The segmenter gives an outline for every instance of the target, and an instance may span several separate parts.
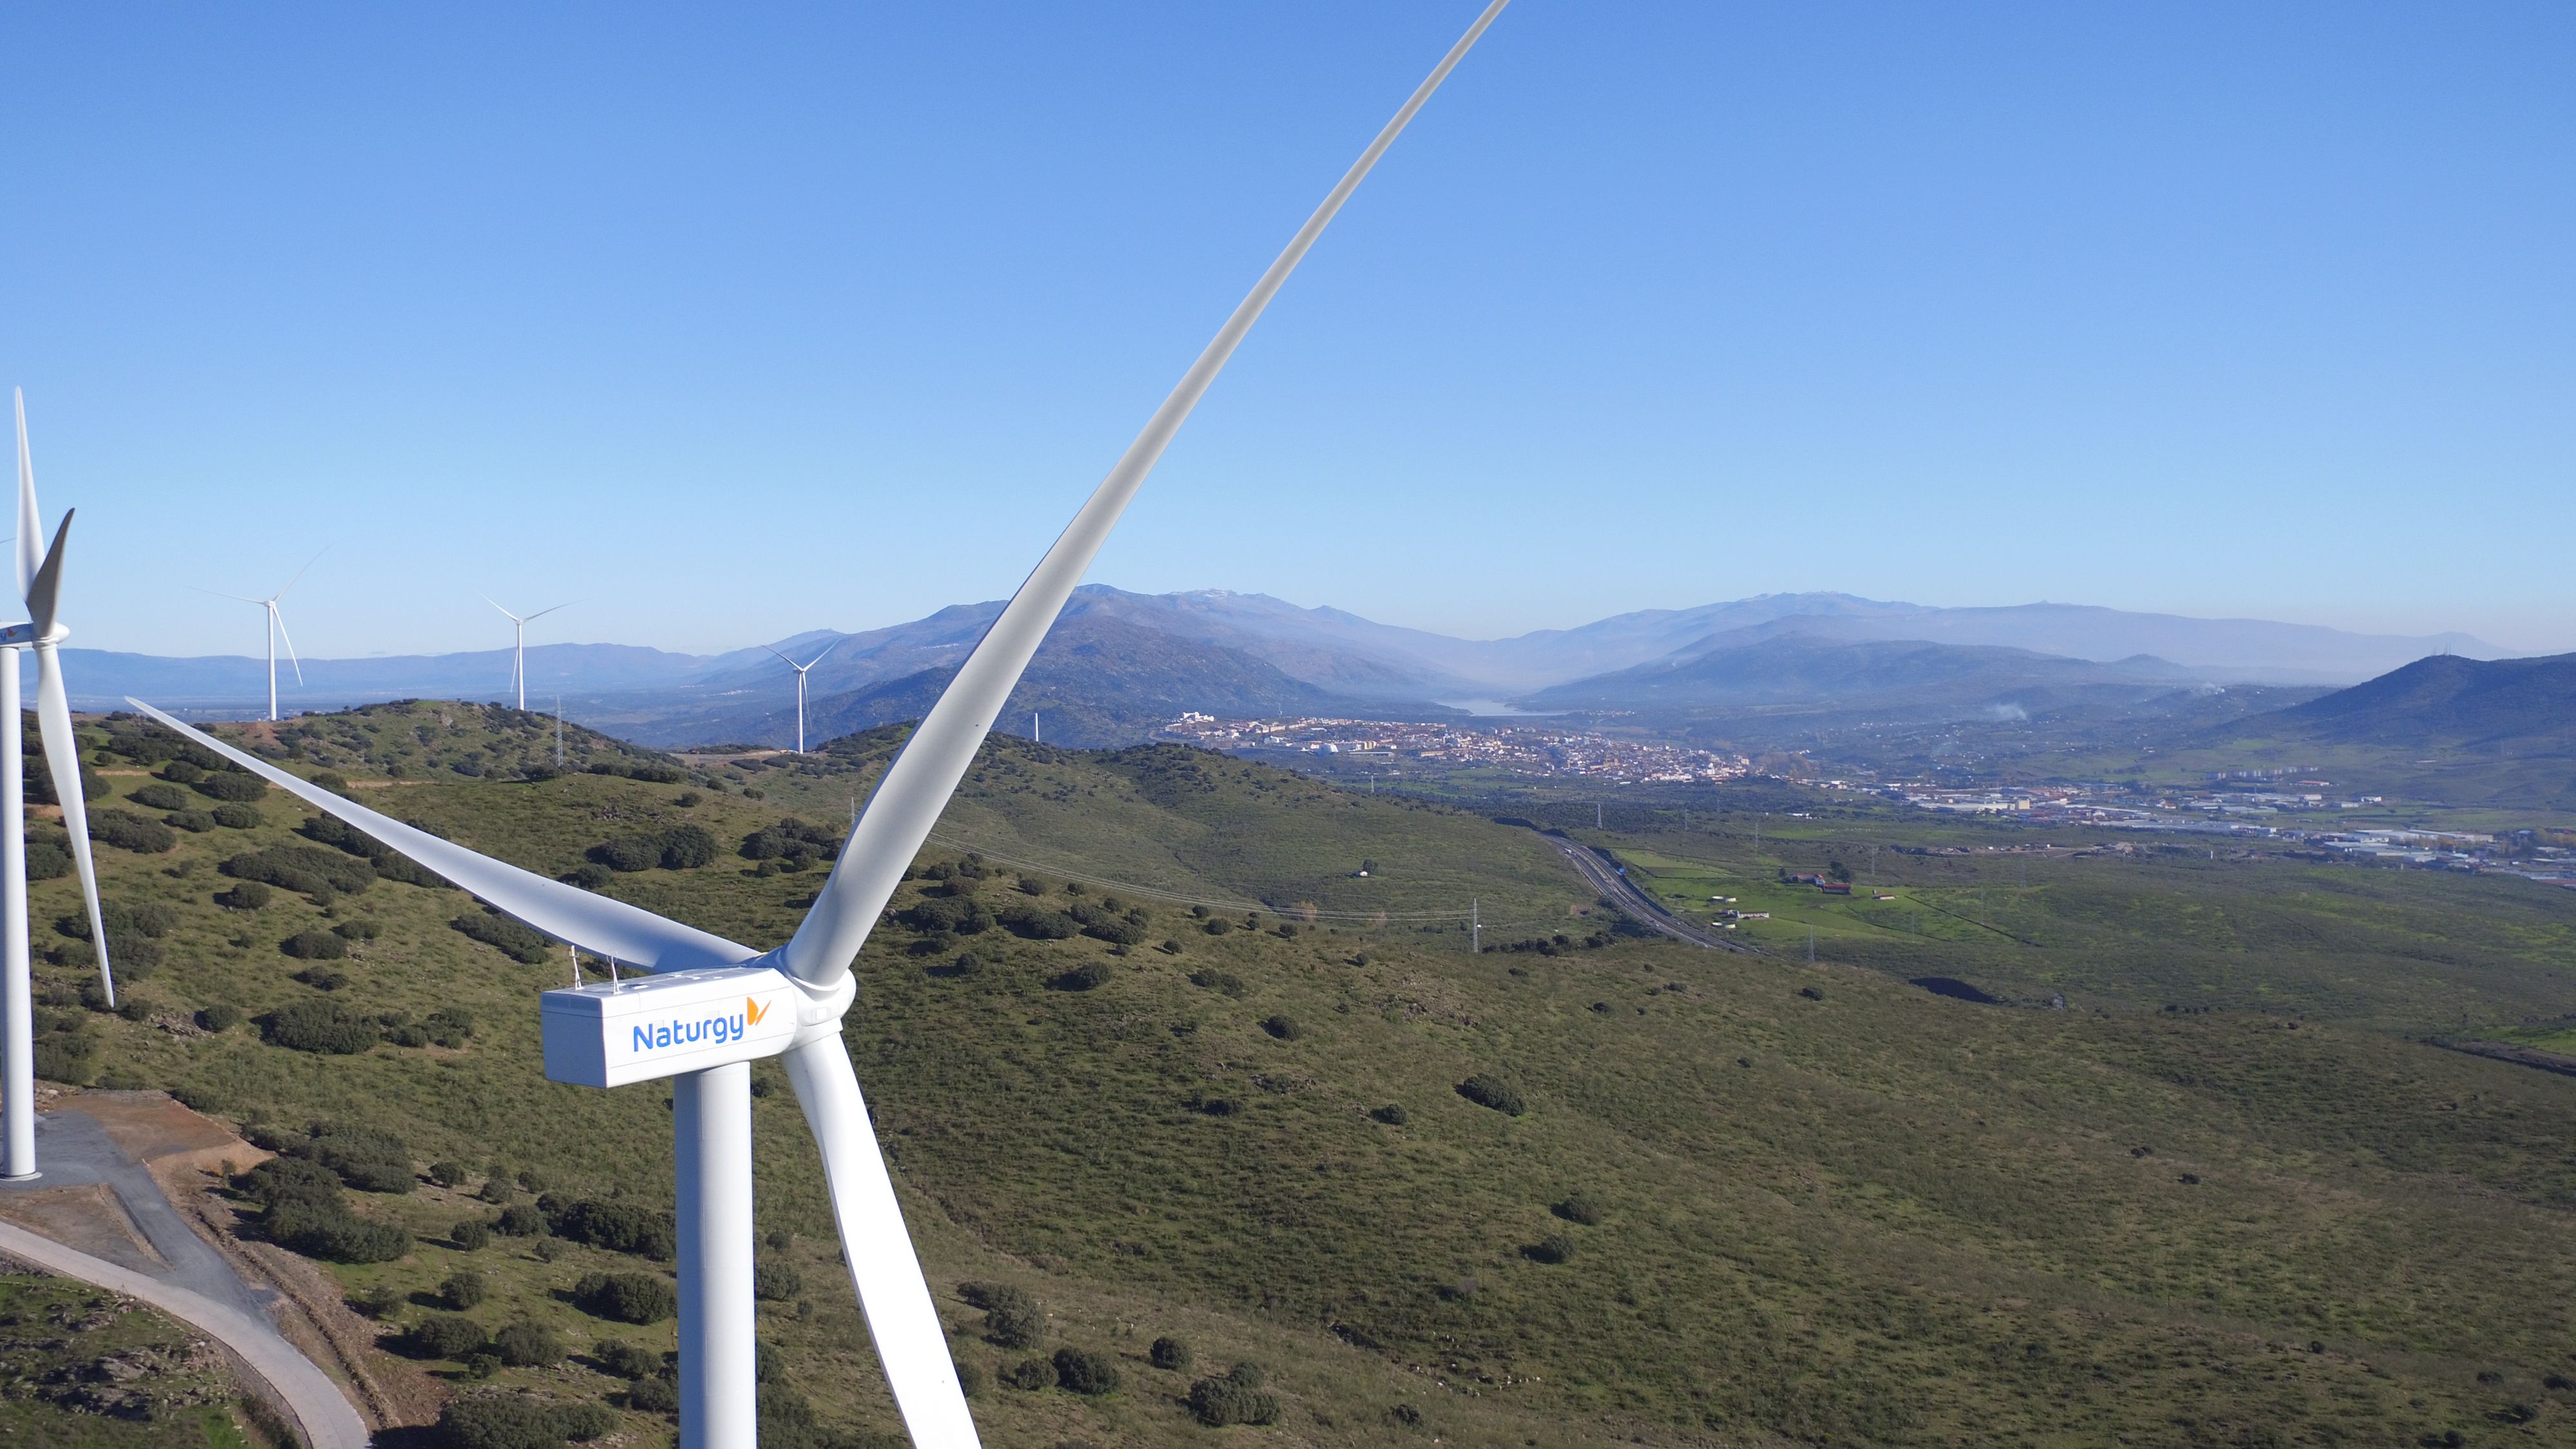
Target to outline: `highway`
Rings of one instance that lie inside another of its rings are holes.
[[[1659,935],[1701,947],[1760,955],[1760,951],[1748,944],[1726,939],[1723,934],[1671,914],[1591,848],[1561,837],[1546,836],[1576,870],[1605,898]]]

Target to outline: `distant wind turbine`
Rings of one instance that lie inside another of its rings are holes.
[[[796,671],[797,693],[797,738],[796,753],[806,754],[805,716],[808,672],[835,648],[840,641],[836,639],[811,661],[801,665],[782,652],[766,645],[761,646]]]
[[[322,554],[318,551],[283,587],[267,598],[232,595],[200,588],[195,591],[263,607],[266,616],[269,701],[268,717],[272,722],[280,719],[275,663],[278,643],[283,638],[299,685],[301,684],[300,664],[282,620],[278,603]]]
[[[527,623],[570,605],[570,601],[541,610],[524,617],[516,615],[485,596],[487,602],[514,623],[514,650],[513,681],[517,694],[517,708],[524,711],[526,707],[524,660],[524,628]]]

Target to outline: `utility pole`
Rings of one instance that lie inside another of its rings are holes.
[[[1604,816],[1602,802],[1596,800],[1596,831],[1604,829]]]
[[[561,696],[556,698],[555,765],[560,771],[564,764],[564,725]]]
[[[1869,859],[1869,874],[1870,888],[1874,896],[1876,892],[1875,862],[1880,847],[1874,843],[1867,847]]]
[[[1032,743],[1042,743],[1042,736],[1040,728],[1040,713],[1032,711]]]
[[[1814,965],[1816,958],[1816,933],[1814,928],[1811,924],[1808,932],[1807,947],[1807,964]]]
[[[1481,945],[1480,902],[1471,897],[1471,954],[1481,954]]]

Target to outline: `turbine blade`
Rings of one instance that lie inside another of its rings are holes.
[[[996,620],[882,777],[813,908],[782,955],[786,969],[809,984],[832,985],[848,970],[903,874],[938,819],[1020,676],[1132,496],[1263,310],[1381,156],[1509,1],[1493,0],[1365,150],[1238,306]]]
[[[782,1059],[822,1156],[839,1234],[868,1328],[915,1449],[976,1449],[979,1440],[957,1378],[942,1324],[912,1244],[846,1048],[837,1030],[789,1050]]]
[[[41,558],[38,549],[42,533],[36,497],[22,389],[16,389],[15,396],[18,484],[16,550],[18,593],[23,598],[32,586]]]
[[[836,638],[817,654],[813,660],[800,667],[800,673],[818,665],[843,640]]]
[[[265,779],[313,807],[359,829],[428,870],[531,927],[598,955],[659,972],[736,965],[759,954],[750,948],[619,901],[558,882],[480,854],[345,799],[206,734],[145,703],[128,698],[139,712]]]
[[[41,639],[51,634],[55,626],[63,561],[68,534],[76,509],[64,515],[53,542],[35,573],[26,599],[35,636]]]
[[[114,988],[86,816],[76,739],[56,649],[51,643],[38,642],[35,649],[39,674],[38,721],[43,752],[59,801],[87,911],[102,980],[110,1005],[114,1005]],[[8,721],[6,727],[22,728],[18,721]],[[4,662],[0,667],[15,667],[14,662]]]
[[[268,603],[269,611],[287,648],[298,684],[302,684],[299,661],[289,635],[283,622],[282,614],[273,600]]]
[[[524,624],[525,621],[493,601],[487,596],[480,596],[485,598],[486,602],[517,624]]]
[[[793,669],[798,669],[801,674],[801,667],[791,658],[776,648],[761,644],[761,648],[779,658]]]
[[[562,603],[536,612],[528,616],[522,623],[530,621],[572,605],[578,600]]]
[[[216,597],[248,603],[258,606],[265,607],[269,601],[253,597],[232,595],[196,586],[186,586],[193,591]]]
[[[279,590],[266,601],[272,603],[283,598],[319,558],[328,551],[327,546],[308,559],[307,564],[300,568],[284,587]]]

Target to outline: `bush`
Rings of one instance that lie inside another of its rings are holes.
[[[269,885],[257,882],[243,882],[216,897],[217,903],[232,909],[253,910],[264,908],[274,897]]]
[[[1201,1423],[1214,1427],[1275,1424],[1281,1416],[1278,1400],[1261,1387],[1261,1375],[1249,1365],[1238,1365],[1234,1371],[1223,1377],[1203,1378],[1192,1385],[1187,1404]]]
[[[660,865],[665,869],[676,870],[697,868],[713,863],[719,852],[718,842],[708,830],[693,824],[684,824],[665,831],[661,837]]]
[[[482,1275],[472,1270],[461,1270],[450,1275],[441,1285],[439,1296],[448,1307],[459,1312],[470,1310],[480,1305],[487,1296],[487,1286]]]
[[[326,1206],[302,1199],[281,1201],[262,1215],[262,1231],[275,1243],[306,1256],[353,1264],[396,1260],[410,1253],[410,1236],[398,1228],[357,1218],[344,1203],[336,1201]]]
[[[483,1392],[450,1400],[442,1409],[434,1433],[442,1449],[556,1449],[566,1441],[583,1442],[600,1437],[615,1428],[615,1416],[599,1405],[587,1403],[549,1403],[522,1395],[503,1392]]]
[[[980,1365],[972,1362],[958,1362],[953,1365],[962,1395],[970,1399],[981,1398],[988,1386],[986,1376]]]
[[[488,1341],[485,1331],[473,1319],[457,1313],[431,1313],[423,1317],[406,1335],[406,1349],[417,1357],[462,1361],[467,1355],[482,1350]]]
[[[564,1200],[548,1194],[536,1205],[545,1215],[550,1232],[568,1240],[619,1252],[638,1254],[661,1262],[676,1257],[676,1223],[672,1215],[628,1202],[611,1200]]]
[[[1474,1103],[1516,1117],[1524,1114],[1526,1107],[1522,1097],[1509,1085],[1490,1075],[1477,1073],[1458,1085],[1455,1090],[1462,1097]]]
[[[297,933],[280,942],[280,948],[284,954],[298,959],[329,960],[343,959],[349,954],[346,938],[325,930],[305,930]]]
[[[270,786],[260,777],[242,771],[227,769],[214,772],[193,783],[194,790],[215,800],[231,803],[245,803],[261,800],[267,793]]]
[[[1523,1250],[1525,1255],[1535,1261],[1548,1264],[1560,1264],[1569,1261],[1576,1251],[1576,1246],[1572,1239],[1562,1234],[1551,1234]]]
[[[791,869],[802,869],[816,861],[837,859],[842,844],[840,837],[829,830],[808,824],[794,817],[787,817],[774,825],[746,835],[739,849],[743,858],[758,861],[777,860]]]
[[[136,788],[129,797],[134,804],[148,809],[166,811],[184,810],[192,807],[194,802],[189,793],[174,785],[155,781]]]
[[[221,1033],[238,1024],[244,1018],[240,1008],[231,1004],[218,1002],[197,1010],[196,1023],[204,1030],[214,1033]]]
[[[1191,973],[1188,979],[1191,983],[1206,989],[1215,990],[1231,998],[1240,998],[1245,995],[1248,989],[1242,979],[1231,973],[1211,968],[1202,968]]]
[[[1213,936],[1222,936],[1231,932],[1234,928],[1231,922],[1223,918],[1212,918],[1205,922],[1201,929],[1207,934]]]
[[[1049,989],[1061,991],[1086,992],[1104,985],[1111,979],[1112,971],[1108,963],[1095,961],[1056,975],[1046,983]]]
[[[516,1203],[504,1207],[492,1224],[492,1230],[506,1236],[521,1237],[532,1236],[544,1231],[546,1223],[544,1216],[534,1204]]]
[[[585,1311],[601,1317],[637,1324],[652,1324],[672,1317],[678,1310],[676,1286],[669,1280],[656,1275],[633,1273],[591,1273],[580,1279],[574,1289],[574,1302]]]
[[[331,933],[347,941],[356,942],[377,940],[382,929],[376,921],[360,918],[340,921],[331,928]]]
[[[1001,1371],[1001,1380],[1013,1387],[1025,1390],[1038,1390],[1054,1386],[1056,1380],[1055,1369],[1049,1361],[1041,1358],[1029,1358]]]
[[[366,1052],[382,1039],[377,1024],[329,1000],[307,1000],[277,1009],[262,1019],[263,1037],[269,1044],[288,1049],[323,1054],[352,1055]]]
[[[472,1176],[472,1171],[466,1164],[452,1159],[444,1159],[432,1163],[425,1173],[431,1182],[443,1188],[452,1189],[459,1187]]]
[[[488,1245],[491,1234],[490,1226],[481,1219],[466,1219],[461,1221],[451,1230],[450,1239],[458,1249],[468,1252],[480,1251]]]
[[[228,803],[217,807],[210,813],[213,823],[224,828],[237,829],[254,829],[264,824],[264,818],[257,808],[248,804]]]
[[[160,776],[165,780],[182,785],[192,785],[206,778],[207,771],[204,766],[188,758],[177,758],[164,766]],[[201,747],[192,747],[198,753],[205,753]]]
[[[676,1414],[680,1407],[680,1399],[675,1380],[658,1376],[642,1377],[632,1384],[627,1391],[628,1406],[638,1411],[651,1413]]]
[[[387,1283],[379,1283],[351,1296],[351,1305],[365,1316],[379,1320],[391,1320],[407,1301],[407,1295],[397,1286]]]
[[[1006,1348],[1028,1348],[1036,1346],[1043,1339],[1045,1316],[1040,1304],[1023,1289],[1004,1284],[968,1283],[960,1287],[961,1295],[971,1304],[985,1311],[987,1333],[993,1342]]]
[[[1372,1110],[1370,1116],[1380,1123],[1393,1126],[1404,1126],[1409,1120],[1409,1115],[1403,1105],[1389,1104]]]
[[[488,909],[482,912],[463,915],[451,921],[452,928],[474,940],[493,946],[525,964],[543,964],[551,959],[551,940],[537,931]]]
[[[1166,1336],[1157,1338],[1151,1346],[1149,1353],[1151,1364],[1158,1369],[1177,1372],[1185,1371],[1192,1366],[1194,1356],[1188,1345],[1180,1339]]]
[[[659,839],[649,835],[634,835],[611,840],[590,848],[586,855],[590,861],[621,873],[639,872],[659,865],[662,853]]]
[[[92,840],[138,853],[164,853],[176,847],[176,834],[163,823],[124,811],[102,810],[89,818],[89,834]]]
[[[26,847],[26,870],[30,880],[58,879],[73,873],[73,863],[67,847],[48,841],[31,840]]]
[[[1025,939],[1040,940],[1057,940],[1070,939],[1079,933],[1080,927],[1070,916],[1047,908],[1023,905],[1010,907],[999,913],[998,919],[1005,929]]]
[[[171,812],[163,817],[164,823],[173,828],[195,834],[204,834],[218,827],[213,813],[203,810],[189,809]]]
[[[1065,1346],[1053,1354],[1053,1366],[1058,1384],[1070,1392],[1093,1397],[1105,1395],[1115,1390],[1120,1379],[1113,1362],[1107,1356]]]
[[[592,1351],[601,1371],[615,1377],[638,1380],[658,1375],[663,1365],[662,1355],[621,1340],[601,1340]]]
[[[1598,1205],[1578,1191],[1552,1206],[1551,1211],[1560,1219],[1583,1225],[1598,1225],[1603,1218]]]
[[[1302,1026],[1293,1018],[1283,1015],[1274,1015],[1261,1022],[1262,1029],[1273,1038],[1284,1041],[1300,1040],[1304,1033]]]
[[[335,1124],[317,1124],[312,1130],[310,1146],[303,1150],[315,1161],[326,1167],[352,1188],[379,1193],[410,1192],[415,1184],[407,1145],[400,1137],[371,1129]]]
[[[521,1320],[504,1326],[493,1338],[493,1346],[502,1363],[510,1367],[525,1368],[549,1366],[560,1361],[564,1355],[563,1343],[553,1329],[537,1323]]]
[[[781,1259],[767,1259],[756,1264],[754,1276],[755,1296],[760,1299],[775,1301],[788,1301],[798,1298],[803,1290],[803,1280],[800,1271],[793,1264]]]
[[[370,863],[306,845],[282,844],[233,856],[222,865],[223,873],[238,880],[256,882],[317,897],[332,893],[359,894],[368,889],[378,876]]]

